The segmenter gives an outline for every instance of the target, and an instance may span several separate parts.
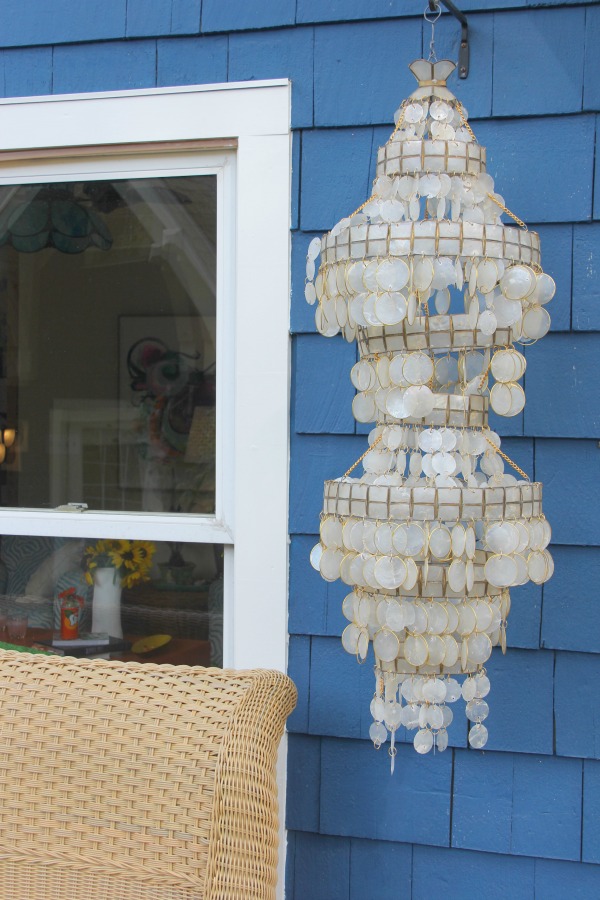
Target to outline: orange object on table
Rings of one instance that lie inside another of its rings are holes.
[[[76,639],[79,635],[79,618],[84,603],[83,598],[76,594],[75,588],[71,587],[61,592],[58,596],[61,602],[60,611],[60,633],[63,640]]]

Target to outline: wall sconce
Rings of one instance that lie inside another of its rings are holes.
[[[0,464],[5,461],[7,450],[14,445],[16,438],[16,429],[9,427],[0,427]],[[0,413],[0,417],[6,419],[6,415],[4,413]]]

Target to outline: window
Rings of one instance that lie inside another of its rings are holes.
[[[221,624],[224,665],[286,667],[290,169],[289,88],[287,81],[0,101],[0,331],[0,427],[16,430],[16,439],[0,468],[0,522],[5,592],[30,596],[32,622],[52,628],[57,596],[83,547],[100,539],[134,539],[154,542],[157,561],[150,584],[132,586],[123,596],[124,630],[135,636],[159,632],[210,644],[212,662],[220,662]]]

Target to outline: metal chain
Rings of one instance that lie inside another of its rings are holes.
[[[465,113],[464,108],[459,100],[456,100],[456,107],[459,113],[460,118],[462,123],[475,143],[478,144],[478,141],[467,120]]]
[[[377,194],[373,193],[370,197],[353,212],[347,218],[351,218],[361,212],[368,204],[372,200],[378,196]]]
[[[498,207],[518,224],[522,228],[527,231],[528,229],[526,224],[495,197],[492,193],[488,192],[487,195]],[[475,143],[478,143],[477,139],[466,118],[462,104],[457,100],[456,105],[462,123]]]
[[[389,144],[393,139],[398,131],[402,126],[404,122],[405,109],[409,102],[409,99],[404,99],[402,102],[400,115],[393,132],[387,142]]]
[[[493,441],[482,431],[484,438],[494,451],[499,455],[519,474],[526,480],[530,481],[529,477],[510,457],[497,447]],[[373,442],[348,470],[344,473],[343,478],[347,478],[363,460],[370,451],[382,440],[383,434],[380,434]]]
[[[510,466],[522,476],[525,480],[530,481],[529,477],[509,456],[499,449],[489,437],[482,431],[484,438],[497,454],[501,456]]]
[[[528,229],[527,225],[518,217],[512,212],[491,193],[487,193],[488,198],[492,200],[500,209],[510,217],[521,227],[527,232]]]
[[[492,355],[489,362],[487,367],[484,372],[483,372],[478,386],[478,390],[481,391],[486,380],[490,372],[491,368],[493,355]]]
[[[344,473],[343,478],[346,478],[362,461],[371,450],[382,440],[383,434],[381,434],[375,440],[347,471]]]
[[[406,98],[402,103],[401,112],[395,127],[387,142],[390,143],[404,123],[404,110],[409,101]],[[359,213],[374,199],[378,197],[378,196],[374,191],[367,200],[351,213],[348,217],[350,219]]]

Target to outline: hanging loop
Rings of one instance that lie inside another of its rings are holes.
[[[427,22],[435,26],[435,24],[441,15],[441,8],[439,4],[439,0],[429,0],[428,5],[424,12],[424,17]]]
[[[430,0],[424,12],[424,18],[431,26],[431,36],[430,40],[428,61],[433,63],[437,62],[437,58],[435,48],[435,24],[441,15],[441,9],[438,0]]]
[[[467,78],[469,70],[469,49],[468,26],[467,18],[455,5],[451,0],[428,0],[428,5],[424,13],[424,19],[432,25],[432,34],[430,44],[430,52],[429,61],[436,61],[434,42],[434,26],[441,14],[441,4],[458,20],[461,25],[461,37],[459,49],[458,64],[458,70],[459,78],[463,79]]]

